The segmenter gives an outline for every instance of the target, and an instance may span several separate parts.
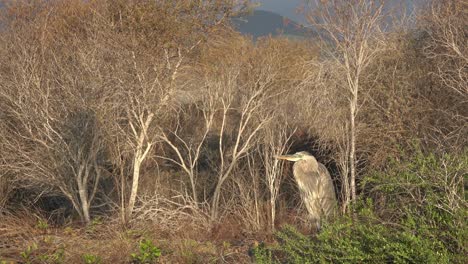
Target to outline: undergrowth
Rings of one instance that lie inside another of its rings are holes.
[[[467,252],[465,244],[468,238],[465,221],[467,214],[464,182],[467,176],[468,156],[466,152],[458,155],[442,154],[444,155],[426,154],[418,149],[402,161],[392,160],[384,171],[371,172],[363,183],[369,197],[379,200],[378,205],[370,198],[356,202],[353,216],[344,216],[324,225],[321,231],[314,237],[303,235],[290,225],[275,234],[277,243],[270,246],[260,245],[254,249],[254,257],[257,263],[423,263],[463,263]]]

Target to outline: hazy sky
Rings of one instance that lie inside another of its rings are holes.
[[[302,6],[304,6],[305,0],[251,0],[253,2],[261,4],[258,9],[270,11],[277,13],[283,16],[287,17],[300,23],[306,23],[306,21],[303,14],[298,13],[297,10]],[[404,2],[410,13],[413,9],[413,6],[423,2],[427,0],[387,0],[386,3],[390,5],[394,5],[397,3]],[[315,0],[309,1],[314,2]]]

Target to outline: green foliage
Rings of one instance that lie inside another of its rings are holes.
[[[56,250],[51,254],[47,254],[39,255],[38,258],[42,263],[52,263],[57,264],[64,263],[64,252],[65,254],[64,248],[60,248]]]
[[[24,263],[32,263],[33,254],[38,248],[37,244],[36,243],[32,243],[34,244],[28,246],[24,251],[20,252],[20,257],[23,259]]]
[[[407,155],[403,161],[392,160],[386,170],[372,173],[366,176],[362,188],[379,203],[375,205],[371,198],[361,201],[355,202],[353,208],[355,213],[353,217],[343,216],[330,223],[325,223],[320,233],[313,237],[303,235],[291,226],[287,226],[275,235],[280,245],[256,248],[254,252],[257,263],[274,263],[278,260],[289,263],[463,263],[467,254],[465,244],[468,239],[465,221],[467,214],[466,198],[463,191],[468,169],[468,156],[466,152],[458,155],[442,154],[444,155],[426,154],[417,149],[412,155]]]
[[[90,223],[87,225],[86,229],[86,233],[88,234],[92,234],[96,232],[99,226],[101,226],[103,224],[103,220],[99,217],[95,217],[97,218],[92,219]]]
[[[450,263],[447,251],[441,242],[404,231],[395,229],[381,224],[373,223],[370,219],[354,221],[346,216],[333,223],[325,226],[316,237],[309,237],[300,233],[293,226],[287,226],[275,235],[281,244],[269,248],[257,247],[254,252],[256,263],[277,263],[280,258],[281,262],[294,263]]]
[[[271,250],[267,247],[266,247],[264,243],[260,243],[259,245],[254,247],[251,252],[253,257],[255,261],[255,263],[261,264],[276,263],[273,258],[273,255]]]
[[[389,165],[384,171],[369,173],[363,183],[365,189],[370,190],[368,195],[380,201],[376,211],[380,212],[379,217],[385,219],[399,219],[395,222],[404,227],[406,231],[431,239],[441,241],[452,254],[452,261],[463,263],[464,255],[468,254],[465,243],[468,239],[468,231],[466,227],[467,207],[465,192],[465,185],[468,175],[468,151],[456,154],[450,154],[446,153],[439,155],[432,153],[424,153],[416,144],[411,155],[403,154],[403,160],[390,160]]]
[[[132,263],[155,263],[157,259],[161,256],[161,250],[157,247],[155,246],[151,240],[147,239],[143,239],[139,244],[139,252],[137,253],[132,253],[131,256]]]
[[[37,222],[36,226],[38,229],[45,230],[49,228],[49,226],[47,222],[41,219]]]
[[[92,254],[83,254],[82,257],[83,262],[86,264],[98,264],[102,263],[102,261],[100,257]]]
[[[33,243],[33,244],[27,247],[24,251],[20,252],[20,256],[23,261],[22,263],[52,263],[57,264],[64,263],[64,255],[65,251],[63,247],[56,249],[50,254],[50,252],[44,254],[39,251],[39,246],[35,243]]]
[[[361,216],[361,219],[353,221],[350,217],[344,217],[336,222],[326,227],[317,237],[318,242],[313,252],[316,258],[322,263],[333,261],[343,263],[351,262],[355,263],[360,262],[385,263],[448,263],[448,256],[446,250],[439,241],[430,239],[404,230],[385,225],[381,222],[375,222],[374,219]]]

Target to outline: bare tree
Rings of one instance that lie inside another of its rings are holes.
[[[63,91],[68,94],[59,99],[57,94],[51,92],[55,87],[50,86],[42,79],[42,75],[35,71],[33,67],[18,72],[12,81],[3,80],[0,96],[5,104],[2,110],[5,118],[1,121],[7,124],[2,128],[1,138],[7,153],[5,164],[7,171],[13,172],[25,185],[37,190],[43,187],[42,192],[47,193],[47,190],[58,191],[68,198],[83,221],[87,223],[90,221],[90,210],[91,204],[97,193],[102,170],[104,150],[105,150],[99,128],[99,121],[92,109],[87,109],[78,105],[73,105],[72,101],[80,99],[73,97],[73,91]],[[20,58],[36,66],[34,58]],[[69,103],[66,108],[60,105]],[[36,80],[33,82],[26,82],[26,80]]]
[[[309,20],[314,27],[317,27],[318,33],[324,43],[324,50],[330,51],[325,55],[325,59],[334,61],[342,75],[339,85],[345,94],[348,102],[348,125],[347,140],[349,143],[349,149],[342,149],[347,152],[349,161],[349,180],[342,181],[347,185],[349,184],[350,193],[345,197],[344,206],[346,207],[350,200],[356,199],[356,140],[357,134],[356,123],[356,119],[359,109],[361,84],[365,71],[372,61],[376,58],[383,48],[383,34],[381,28],[384,17],[383,12],[383,3],[379,1],[355,0],[348,1],[342,0],[327,0],[323,1],[315,1],[312,11],[308,16]],[[342,175],[344,180],[348,175]]]
[[[190,136],[184,137],[181,133],[179,125],[171,131],[165,132],[163,128],[158,137],[162,141],[168,145],[175,154],[176,158],[172,158],[168,156],[157,156],[160,158],[171,162],[181,168],[185,173],[189,179],[191,188],[191,199],[196,204],[194,208],[198,208],[199,200],[199,194],[197,190],[198,167],[202,152],[203,147],[205,144],[209,133],[211,132],[214,120],[215,112],[214,106],[215,100],[214,95],[209,92],[206,92],[201,95],[201,100],[197,100],[196,104],[201,104],[195,107],[196,111],[200,111],[203,117],[201,127],[194,126],[190,127]],[[189,118],[193,118],[193,113],[191,113]]]
[[[172,83],[176,78],[177,72],[182,61],[182,56],[179,51],[174,59],[170,58],[169,52],[162,58],[156,58],[152,61],[144,58],[145,54],[138,54],[134,51],[122,50],[120,54],[122,63],[115,68],[116,77],[114,79],[117,96],[114,101],[109,101],[107,109],[114,109],[107,118],[107,129],[112,141],[114,163],[121,169],[119,182],[120,188],[120,206],[123,222],[129,222],[136,202],[142,167],[150,155],[155,144],[158,140],[157,135],[157,122],[163,120],[164,116],[163,112],[168,105],[173,88]],[[130,186],[126,186],[127,180],[127,172],[126,168],[130,168],[129,172],[131,176]]]
[[[246,156],[253,147],[260,130],[271,120],[271,116],[263,114],[260,119],[258,114],[265,109],[261,109],[273,95],[268,93],[268,88],[273,77],[272,75],[265,72],[259,76],[255,77],[253,82],[249,82],[239,87],[237,81],[239,77],[239,69],[233,71],[228,73],[224,80],[211,83],[210,85],[214,86],[216,93],[214,98],[218,98],[216,106],[219,122],[217,126],[219,160],[217,167],[216,183],[211,204],[211,217],[213,221],[219,217],[219,205],[223,186],[226,180],[231,176],[239,161]],[[226,136],[228,132],[228,125],[231,127],[233,141],[230,145]]]
[[[269,194],[270,210],[270,224],[271,230],[275,230],[276,209],[276,205],[282,180],[283,172],[283,163],[274,157],[288,152],[290,139],[294,131],[288,135],[287,127],[284,123],[282,128],[280,127],[281,123],[270,127],[263,132],[264,138],[264,145],[260,147],[259,151],[264,169]]]
[[[451,0],[453,1],[432,1],[428,13],[423,15],[423,27],[428,35],[429,40],[424,48],[426,55],[434,61],[437,70],[435,73],[439,78],[444,86],[453,90],[466,99],[468,96],[468,53],[467,34],[466,30],[468,17],[464,9],[467,3],[463,1]]]
[[[230,188],[232,194],[229,201],[225,205],[228,212],[238,216],[246,227],[250,230],[260,231],[265,227],[264,222],[265,215],[263,214],[265,209],[264,196],[262,180],[263,174],[260,163],[258,165],[258,156],[253,152],[244,159],[247,161],[237,168],[234,173],[238,174],[238,177],[234,177],[228,186],[233,186]]]
[[[182,0],[178,1],[144,1],[142,6],[133,2],[127,4],[123,1],[112,7],[116,9],[116,13],[106,25],[111,29],[107,37],[115,42],[109,44],[116,48],[113,58],[119,60],[112,67],[115,73],[109,77],[119,98],[109,103],[109,109],[115,109],[109,120],[109,133],[114,136],[114,162],[120,169],[120,204],[123,221],[129,222],[137,199],[140,179],[144,165],[152,155],[157,142],[171,143],[168,132],[160,129],[175,106],[177,94],[183,87],[186,80],[178,81],[184,67],[189,64],[194,50],[198,48],[213,29],[222,24],[235,6],[244,7],[243,1],[222,1],[214,3],[193,3],[193,1]],[[196,147],[193,159],[188,163],[181,163],[182,167],[189,173],[193,190],[195,186],[195,166],[201,149]],[[127,172],[131,174],[130,186],[126,186]],[[179,151],[178,146],[173,144],[171,148]],[[122,36],[114,32],[123,32]],[[155,31],[155,24],[160,31]],[[131,172],[126,171],[130,166]],[[195,190],[192,195],[196,197]]]

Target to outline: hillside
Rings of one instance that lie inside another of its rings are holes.
[[[254,10],[254,11],[241,17],[237,17],[232,19],[235,28],[239,30],[242,34],[249,35],[255,39],[262,36],[270,36],[289,35],[298,38],[306,38],[310,33],[308,30],[296,22],[280,15],[272,12],[261,10]]]

